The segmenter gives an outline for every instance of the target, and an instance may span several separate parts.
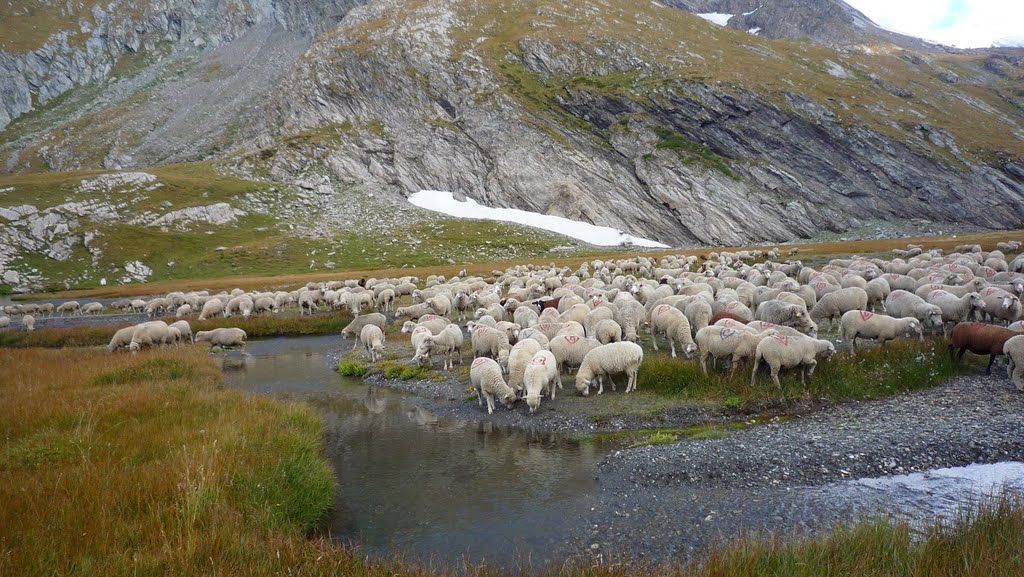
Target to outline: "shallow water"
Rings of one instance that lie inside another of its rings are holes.
[[[371,556],[401,554],[410,559],[448,561],[487,559],[509,567],[525,561],[536,567],[561,562],[596,540],[612,544],[610,551],[654,560],[684,557],[723,537],[728,538],[742,530],[819,531],[864,515],[890,514],[907,520],[929,522],[937,516],[948,516],[967,503],[1005,488],[1024,492],[1024,463],[1014,462],[943,469],[907,475],[845,481],[816,487],[763,488],[755,490],[699,490],[680,485],[658,489],[650,488],[617,495],[602,492],[594,475],[606,451],[596,445],[575,443],[560,435],[494,427],[482,412],[479,422],[436,417],[407,395],[339,376],[333,369],[344,345],[336,336],[273,339],[249,342],[246,353],[229,353],[222,358],[227,382],[247,391],[308,400],[323,412],[327,426],[327,451],[340,484],[329,528],[334,539],[359,542]]]
[[[553,542],[561,546],[566,532],[577,525],[596,488],[594,472],[603,450],[589,444],[574,443],[558,435],[497,428],[486,422],[469,422],[436,417],[404,395],[340,376],[332,369],[342,345],[336,336],[307,338],[287,338],[250,342],[246,355],[232,354],[224,358],[226,380],[233,385],[257,393],[269,393],[307,399],[322,410],[328,427],[327,450],[340,484],[329,529],[335,539],[358,541],[371,555],[399,552],[417,559],[459,560],[465,556],[509,564],[529,558],[535,566],[564,557],[565,551],[551,551]]]

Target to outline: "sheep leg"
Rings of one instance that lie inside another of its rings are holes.
[[[657,346],[657,334],[656,330],[652,327],[651,337],[652,339],[652,345],[654,350],[657,351],[659,350]]]
[[[754,386],[756,378],[758,368],[760,361],[756,354],[755,354],[751,376],[750,385]]]
[[[1008,355],[1007,372],[1007,378],[1012,379],[1013,377],[1012,373],[1015,367],[1015,363],[1012,357]],[[1016,385],[1016,380],[1014,380],[1014,381]]]
[[[708,355],[708,351],[702,351],[700,358],[700,363],[704,374],[707,375],[708,373],[706,361]]]
[[[668,338],[671,348],[671,357],[676,358],[675,344],[675,340],[670,335]]]
[[[772,380],[781,392],[782,388],[781,383],[779,379],[779,375],[780,367],[774,366],[770,364],[771,376]]]

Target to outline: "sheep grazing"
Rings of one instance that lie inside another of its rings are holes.
[[[383,331],[385,329],[387,321],[385,315],[378,313],[371,313],[369,314],[361,315],[354,318],[347,326],[342,329],[341,334],[342,338],[355,338],[359,336],[363,328],[367,325],[375,325]]]
[[[396,319],[401,319],[408,318],[412,320],[416,320],[420,317],[430,314],[437,314],[435,310],[427,303],[420,303],[404,307],[400,307],[395,310],[395,315]]]
[[[540,349],[531,359],[524,372],[523,382],[526,393],[525,400],[529,408],[530,413],[535,413],[540,404],[541,394],[546,388],[550,399],[555,400],[555,387],[562,388],[561,378],[554,355],[549,351]]]
[[[508,362],[508,384],[519,393],[523,388],[523,376],[526,368],[535,354],[544,348],[538,341],[532,338],[519,340],[511,349]]]
[[[24,329],[25,330],[30,332],[35,330],[35,319],[31,314],[26,314],[22,316],[21,322]]]
[[[1024,335],[1019,335],[1007,339],[1003,347],[1003,353],[1008,357],[1007,375],[1012,381],[1018,391],[1024,392],[1024,382],[1022,382],[1022,376],[1024,376]]]
[[[956,359],[961,360],[966,351],[981,355],[989,355],[990,359],[986,369],[986,374],[991,374],[991,368],[997,356],[1004,354],[1003,349],[1006,342],[1013,337],[1024,333],[1010,330],[1006,328],[975,322],[963,322],[957,324],[952,330],[949,350],[952,357],[955,350],[959,349]]]
[[[428,328],[432,334],[437,334],[451,323],[446,319],[438,317],[429,319],[425,316],[420,318],[420,322],[412,321],[405,321],[400,330],[401,334],[410,333],[417,327],[422,326]]]
[[[371,362],[376,362],[382,358],[384,353],[384,334],[380,327],[370,324],[366,324],[360,331],[359,341],[362,345]]]
[[[494,407],[494,399],[497,398],[509,409],[518,398],[514,390],[506,384],[503,378],[501,367],[492,359],[484,357],[477,357],[470,367],[470,380],[473,387],[477,391],[479,404],[481,407],[486,399],[488,414],[492,414]]]
[[[798,305],[776,300],[770,300],[761,303],[757,308],[755,314],[755,319],[775,324],[794,328],[813,338],[817,336],[817,325],[810,319],[806,308]]]
[[[239,328],[230,327],[232,328],[219,328],[208,331],[200,331],[195,334],[194,338],[195,342],[208,342],[211,346],[230,347],[238,346],[242,348],[247,337],[245,331]]]
[[[557,361],[557,367],[560,372],[564,372],[568,366],[575,368],[580,366],[588,353],[592,350],[602,345],[595,339],[581,337],[577,335],[559,335],[552,339],[549,344],[549,348],[555,356]]]
[[[150,321],[141,323],[135,326],[129,346],[129,350],[134,353],[145,347],[172,343],[174,338],[167,324],[162,321]]]
[[[122,348],[127,348],[130,346],[135,328],[133,324],[133,326],[125,327],[116,331],[107,347],[109,352],[113,352]]]
[[[618,342],[622,340],[622,329],[616,321],[611,319],[603,319],[593,325],[594,338],[603,344],[611,342]]]
[[[511,345],[507,334],[503,331],[483,325],[475,324],[471,330],[471,341],[473,348],[475,357],[485,357],[498,358],[500,351],[504,350],[511,351]]]
[[[223,315],[224,309],[224,302],[218,298],[210,298],[203,306],[199,318],[200,321],[206,320],[212,318]]]
[[[828,321],[829,327],[843,315],[849,311],[868,310],[868,294],[863,288],[853,287],[840,289],[821,296],[809,313],[811,320],[820,325],[822,321]]]
[[[80,314],[85,315],[96,315],[101,314],[104,308],[104,305],[98,302],[91,302],[81,307]]]
[[[187,336],[188,340],[194,343],[194,338],[192,330],[190,325],[187,321],[183,320],[179,320],[170,324],[169,326],[174,328],[179,331],[179,337],[183,339]]]
[[[700,363],[704,374],[708,373],[706,362],[709,355],[715,360],[725,357],[731,358],[730,374],[734,373],[741,362],[745,359],[753,358],[758,343],[764,338],[778,333],[773,330],[758,333],[754,333],[736,328],[729,328],[714,325],[698,330],[696,338],[696,343],[700,352]]]
[[[676,357],[675,343],[679,342],[682,352],[686,358],[691,358],[697,347],[693,340],[689,321],[683,312],[673,306],[666,304],[655,306],[651,316],[651,324],[652,342],[654,350],[658,350],[657,343],[657,337],[659,333],[665,333],[671,348],[672,357]]]
[[[80,310],[80,303],[77,301],[67,301],[56,307],[56,312],[63,316],[69,314],[77,314]]]
[[[781,369],[799,367],[801,376],[801,384],[806,386],[806,377],[813,375],[819,357],[830,358],[835,352],[835,347],[831,342],[808,337],[796,337],[785,335],[777,334],[761,340],[755,351],[753,367],[751,377],[751,386],[755,385],[758,368],[762,360],[770,367],[772,380],[781,390],[781,384],[778,376]]]
[[[883,305],[888,314],[896,318],[914,317],[921,321],[922,325],[938,328],[942,326],[942,311],[938,306],[928,303],[913,293],[900,289],[891,292],[886,298]]]
[[[974,311],[983,311],[985,307],[984,300],[978,292],[969,292],[960,297],[944,290],[935,290],[928,293],[925,298],[930,303],[939,307],[942,313],[943,327],[943,336],[947,336],[947,323],[957,323],[967,321]]]
[[[840,321],[840,334],[842,339],[850,343],[851,351],[856,355],[856,338],[870,338],[877,339],[880,345],[884,346],[887,341],[903,336],[911,337],[916,334],[923,342],[923,332],[921,322],[914,317],[896,318],[890,316],[855,310],[844,313]]]
[[[575,386],[576,390],[584,396],[588,396],[591,383],[596,380],[598,387],[598,394],[603,394],[603,380],[606,376],[611,383],[614,391],[615,385],[612,375],[624,373],[627,377],[627,384],[625,392],[628,393],[636,389],[638,371],[643,359],[643,348],[633,342],[624,341],[597,346],[585,356],[577,374]]]
[[[188,304],[185,304],[178,307],[175,312],[175,317],[180,319],[191,315],[192,311],[192,307]]]
[[[460,364],[462,363],[462,349],[464,342],[464,336],[460,327],[454,324],[449,324],[437,334],[426,335],[420,340],[413,360],[421,364],[426,360],[427,364],[431,364],[430,355],[434,353],[445,355],[444,370],[450,370],[454,368],[453,353],[458,352]]]

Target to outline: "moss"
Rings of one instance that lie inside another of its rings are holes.
[[[346,376],[361,377],[365,375],[369,370],[367,366],[357,361],[343,358],[339,361],[338,370],[341,375]]]

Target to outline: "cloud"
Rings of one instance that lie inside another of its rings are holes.
[[[999,39],[1021,37],[1021,25],[1024,21],[1024,1],[1011,0],[845,0],[881,26],[888,29],[932,41],[964,48],[989,46]]]

